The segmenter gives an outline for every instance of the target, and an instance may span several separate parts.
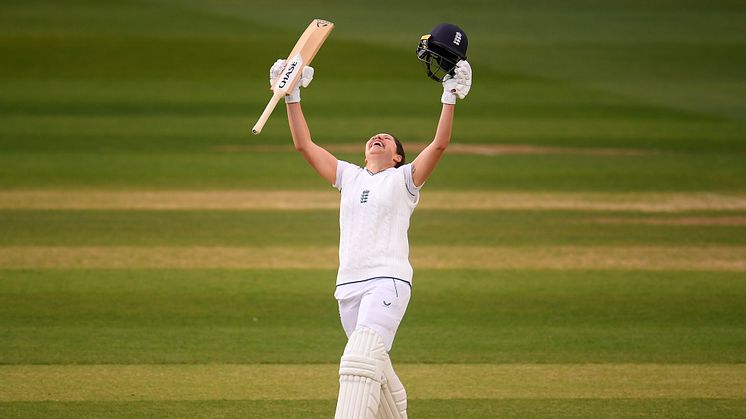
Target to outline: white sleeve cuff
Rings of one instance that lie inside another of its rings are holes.
[[[341,192],[342,187],[343,175],[346,166],[350,164],[346,162],[338,159],[337,163],[336,176],[334,184],[332,186],[339,190]]]
[[[403,167],[404,171],[405,186],[408,195],[413,202],[417,202],[419,198],[419,192],[421,188],[424,184],[417,187],[414,182],[412,171],[412,167],[411,163],[407,164]]]

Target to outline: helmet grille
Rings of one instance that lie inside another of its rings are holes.
[[[452,73],[456,65],[456,57],[448,58],[454,55],[445,50],[427,41],[429,40],[423,37],[417,47],[417,56],[419,60],[423,65],[427,73],[428,77],[438,82],[442,82],[445,76]]]

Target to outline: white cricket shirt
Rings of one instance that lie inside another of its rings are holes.
[[[418,202],[420,188],[415,187],[412,175],[412,165],[408,164],[395,168],[390,168],[374,174],[366,169],[340,160],[337,167],[335,187],[341,192],[340,207],[340,227],[339,266],[337,278],[337,286],[382,277],[394,278],[411,284],[413,273],[409,260],[408,232],[410,217]]]

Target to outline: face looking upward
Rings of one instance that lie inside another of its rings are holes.
[[[379,133],[370,138],[366,143],[365,150],[365,157],[366,165],[373,165],[383,170],[389,167],[393,167],[403,159],[397,152],[397,146],[393,136],[386,133]]]

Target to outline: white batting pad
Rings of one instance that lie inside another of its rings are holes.
[[[335,419],[374,419],[377,413],[381,392],[381,383],[383,379],[383,367],[388,356],[386,352],[382,338],[378,333],[368,328],[358,328],[350,336],[340,363],[340,387],[336,410]]]
[[[383,370],[385,379],[381,387],[381,393],[379,410],[376,419],[407,419],[407,397],[406,392],[401,382],[395,372],[389,358],[387,358],[384,364]]]

